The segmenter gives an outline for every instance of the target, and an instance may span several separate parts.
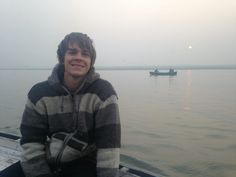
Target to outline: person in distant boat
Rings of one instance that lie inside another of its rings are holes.
[[[118,170],[120,159],[120,149],[121,143],[120,139],[121,133],[119,112],[116,93],[112,86],[108,81],[101,79],[95,71],[94,66],[96,56],[96,52],[91,39],[86,34],[74,32],[65,36],[59,45],[57,50],[58,62],[47,81],[41,82],[33,86],[28,94],[28,100],[24,111],[20,129],[22,137],[20,142],[23,150],[21,164],[25,177],[96,177],[118,177]]]

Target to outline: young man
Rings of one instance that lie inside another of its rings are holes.
[[[23,170],[26,177],[49,177],[53,176],[72,177],[118,177],[120,142],[120,121],[117,100],[117,96],[115,91],[110,83],[100,78],[98,74],[94,72],[94,65],[96,54],[92,41],[86,34],[78,33],[70,33],[61,42],[58,47],[57,53],[59,62],[53,70],[51,75],[48,80],[34,85],[28,94],[28,100],[24,112],[20,128],[22,136],[21,145],[23,150],[21,164]]]

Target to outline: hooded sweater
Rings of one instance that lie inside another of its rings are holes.
[[[22,153],[21,164],[26,177],[51,176],[52,174],[51,165],[55,166],[78,159],[82,157],[96,163],[98,177],[118,177],[118,170],[120,159],[120,137],[121,133],[119,112],[116,93],[112,86],[108,81],[101,79],[97,73],[95,73],[93,67],[89,72],[81,85],[76,91],[72,93],[62,84],[64,72],[60,64],[56,65],[47,81],[38,83],[31,88],[28,94],[28,98],[23,115],[20,129],[22,136],[20,143],[23,151]]]

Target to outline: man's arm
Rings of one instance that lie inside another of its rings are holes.
[[[46,161],[45,144],[48,132],[48,124],[47,117],[44,113],[45,109],[42,102],[40,100],[35,103],[31,101],[30,94],[28,96],[28,100],[24,111],[20,129],[22,136],[22,137],[20,142],[22,147],[23,153],[22,151],[21,165],[26,176],[27,177],[51,177],[52,175],[50,171],[50,169]]]
[[[95,136],[96,140],[97,152],[97,176],[100,177],[118,177],[119,175],[120,152],[121,140],[121,130],[119,112],[117,101],[117,96],[113,95],[106,99],[100,107],[98,112],[97,112],[95,120],[96,120]]]

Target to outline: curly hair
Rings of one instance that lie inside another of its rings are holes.
[[[94,64],[96,57],[96,53],[95,48],[94,48],[92,39],[86,34],[81,33],[77,32],[73,32],[69,34],[65,36],[65,37],[60,43],[58,46],[57,53],[58,60],[60,64],[64,63],[64,60],[65,54],[69,46],[69,44],[75,43],[78,44],[81,49],[87,49],[90,55],[92,63],[92,65]]]

